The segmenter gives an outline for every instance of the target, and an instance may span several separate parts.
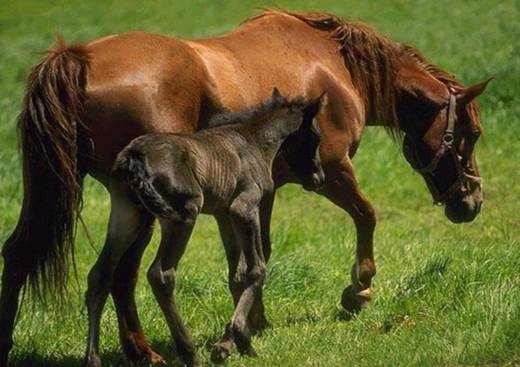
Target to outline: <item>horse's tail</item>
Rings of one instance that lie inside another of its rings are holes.
[[[130,148],[123,151],[119,156],[114,166],[112,175],[113,177],[126,183],[137,197],[143,206],[156,217],[170,218],[176,214],[176,211],[169,205],[160,192],[154,185],[146,157],[141,153]]]
[[[88,52],[83,46],[68,46],[58,37],[56,46],[40,63],[35,66],[29,76],[21,114],[18,121],[19,139],[23,157],[23,180],[24,194],[21,212],[16,228],[6,243],[2,253],[7,260],[18,265],[28,276],[30,288],[36,296],[43,299],[47,295],[55,295],[60,298],[66,295],[69,263],[74,263],[74,254],[73,247],[77,220],[81,209],[82,199],[82,186],[85,169],[81,167],[80,158],[82,154],[83,139],[79,137],[84,128],[81,119],[85,98],[85,89],[88,67]]]

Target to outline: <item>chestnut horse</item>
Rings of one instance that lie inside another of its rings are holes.
[[[359,311],[371,298],[371,280],[376,271],[373,255],[373,235],[376,219],[373,207],[363,194],[357,182],[352,162],[366,125],[380,125],[391,129],[395,136],[404,138],[405,157],[424,178],[436,202],[445,205],[445,215],[453,222],[470,222],[478,213],[484,196],[475,159],[474,146],[481,130],[475,98],[484,91],[487,81],[465,89],[453,76],[430,64],[414,47],[392,41],[365,25],[346,21],[330,14],[268,11],[246,21],[234,31],[222,36],[193,41],[180,40],[170,36],[147,33],[131,33],[106,37],[82,45],[66,46],[61,40],[33,70],[29,77],[19,125],[23,153],[24,197],[18,224],[3,248],[4,266],[0,299],[0,366],[5,365],[12,345],[12,335],[21,287],[27,282],[38,295],[64,293],[73,245],[75,225],[81,206],[83,176],[89,174],[107,186],[110,168],[118,152],[136,136],[152,132],[192,132],[206,127],[212,115],[225,110],[236,111],[267,99],[275,85],[289,98],[300,96],[310,101],[327,91],[329,101],[317,116],[322,136],[320,152],[326,179],[321,193],[351,216],[357,230],[357,249],[349,286],[343,292],[341,302],[346,311]],[[115,302],[124,352],[130,360],[157,359],[141,329],[133,296],[139,259],[150,237],[152,223],[142,223],[140,234],[116,270],[111,293]],[[257,330],[267,323],[262,309],[258,309],[252,322]],[[294,179],[289,171],[282,169],[275,173],[278,184]],[[241,288],[231,281],[229,285],[234,298]],[[236,254],[228,254],[228,264],[237,264]],[[265,248],[265,258],[269,258],[271,248]],[[130,277],[134,282],[117,281]],[[266,204],[271,210],[273,198]]]

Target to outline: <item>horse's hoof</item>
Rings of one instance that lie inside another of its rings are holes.
[[[152,350],[150,350],[150,354],[148,356],[148,360],[152,366],[164,366],[166,365],[166,361],[164,359],[161,355],[156,353]]]
[[[371,299],[371,292],[370,288],[365,289],[361,291],[355,292],[352,286],[348,286],[343,292],[342,296],[341,303],[345,311],[349,313],[356,314],[360,312],[367,307]]]
[[[166,365],[166,362],[162,356],[150,349],[148,358],[149,362],[152,366],[155,366]]]
[[[161,355],[158,354],[148,347],[145,351],[142,352],[141,356],[134,355],[130,356],[125,354],[125,366],[131,367],[138,366],[150,366],[148,365],[157,366],[166,365],[166,362]]]
[[[216,364],[223,364],[231,354],[231,350],[228,348],[218,343],[213,346],[213,348],[211,356],[211,361]]]
[[[83,364],[84,367],[100,367],[102,366],[100,357],[96,354],[91,354],[86,357]]]

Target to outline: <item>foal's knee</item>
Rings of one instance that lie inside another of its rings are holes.
[[[262,264],[255,265],[247,274],[248,281],[252,283],[253,285],[261,287],[264,284],[266,276],[266,268],[265,264],[261,263]]]
[[[147,273],[147,278],[149,283],[154,290],[154,291],[169,295],[172,295],[175,285],[175,269],[170,269],[166,271],[162,271],[160,264],[152,264]]]

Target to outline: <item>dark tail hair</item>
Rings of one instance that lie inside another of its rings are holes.
[[[28,284],[35,295],[41,299],[51,294],[62,300],[67,291],[68,270],[70,262],[74,263],[73,248],[76,224],[82,206],[82,185],[84,173],[80,166],[80,141],[78,132],[83,129],[81,118],[85,97],[85,89],[88,67],[88,54],[84,46],[66,46],[58,35],[56,47],[38,64],[34,67],[28,78],[27,88],[18,124],[20,144],[23,157],[23,176],[24,196],[20,216],[15,230],[7,241],[3,251],[5,258],[9,257],[28,274]]]
[[[147,162],[146,157],[140,152],[130,149],[125,149],[118,158],[114,166],[113,177],[122,180],[130,187],[132,191],[147,210],[157,217],[171,217],[177,213],[166,201],[154,185]]]

